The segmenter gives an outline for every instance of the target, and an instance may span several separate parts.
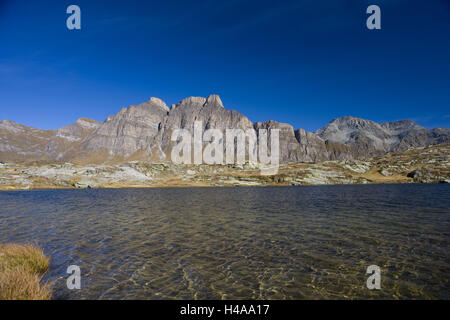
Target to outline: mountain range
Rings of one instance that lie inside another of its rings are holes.
[[[427,129],[410,120],[380,123],[360,118],[347,116],[334,119],[328,124],[315,132],[308,132],[302,129],[295,130],[290,124],[276,122],[272,120],[252,123],[247,117],[237,112],[225,108],[218,94],[207,97],[190,97],[169,108],[161,99],[155,98],[136,106],[132,105],[109,117],[103,122],[85,118],[80,118],[74,123],[56,130],[42,130],[22,125],[9,120],[0,120],[0,161],[31,162],[118,163],[135,160],[153,162],[169,162],[171,150],[175,143],[170,140],[173,130],[182,128],[192,130],[194,121],[202,121],[205,130],[211,128],[223,130],[228,128],[239,129],[280,129],[280,162],[318,162],[328,160],[340,160],[363,159],[379,155],[406,150],[415,147],[422,147],[450,142],[450,130],[445,128]]]

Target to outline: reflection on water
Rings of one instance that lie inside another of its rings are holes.
[[[53,259],[46,280],[53,281],[55,299],[326,299],[347,298],[450,298],[449,223],[450,185],[362,185],[348,186],[245,188],[209,188],[66,190],[17,192],[0,192],[0,242],[38,242]],[[71,264],[80,265],[82,273],[82,290],[66,289],[67,268]],[[366,267],[373,264],[381,267],[381,290],[369,291],[366,286]]]

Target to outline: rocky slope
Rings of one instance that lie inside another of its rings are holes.
[[[418,147],[450,142],[450,130],[441,128],[429,130],[409,120],[404,120],[379,124],[369,120],[347,116],[332,120],[329,124],[317,131],[316,134],[324,140],[340,143],[353,148],[359,157],[364,157],[379,154],[402,151],[412,147]]]
[[[286,163],[281,165],[277,174],[270,176],[261,175],[257,163],[247,163],[240,165],[176,165],[169,163],[148,163],[135,161],[116,165],[77,165],[69,163],[28,166],[23,164],[7,163],[0,164],[0,190],[20,190],[54,188],[109,188],[132,187],[171,187],[194,186],[268,186],[351,184],[390,183],[450,183],[450,143],[442,145],[416,148],[397,153],[380,156],[364,160],[336,160],[313,164],[301,163]]]
[[[31,163],[36,162],[72,162],[76,164],[119,164],[135,160],[151,162],[170,162],[171,149],[175,143],[171,141],[172,132],[176,129],[187,129],[192,132],[194,121],[202,121],[203,129],[213,128],[222,130],[227,128],[240,129],[280,129],[280,162],[318,162],[330,160],[340,160],[363,159],[378,155],[405,150],[412,147],[421,147],[450,142],[450,130],[441,128],[429,130],[407,120],[379,124],[372,121],[358,118],[346,117],[335,119],[323,128],[314,133],[299,129],[295,130],[291,125],[271,120],[253,123],[242,114],[225,108],[219,96],[213,95],[206,98],[200,97],[190,97],[169,108],[162,100],[155,98],[139,105],[121,109],[116,115],[109,117],[102,123],[89,119],[81,118],[71,125],[55,130],[42,130],[21,125],[8,120],[0,121],[0,160]]]
[[[45,160],[45,149],[47,145],[56,134],[56,131],[47,131],[29,127],[8,120],[0,121],[0,160],[23,160],[29,158],[39,159],[44,158]]]

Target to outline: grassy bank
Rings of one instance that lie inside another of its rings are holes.
[[[42,249],[32,245],[26,245],[10,244],[0,245],[0,300],[47,300],[51,298],[51,291],[49,285],[40,285],[42,277],[49,268],[49,258],[46,257]]]

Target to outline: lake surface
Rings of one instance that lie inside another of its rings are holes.
[[[45,281],[53,281],[54,299],[324,299],[361,298],[394,299],[417,298],[450,299],[450,185],[402,185],[313,186],[309,187],[134,189],[65,190],[14,192],[0,192],[0,242],[38,243],[52,259]],[[68,265],[78,265],[81,269],[81,290],[68,290],[66,285]],[[378,265],[381,269],[381,290],[369,290],[366,286],[368,265]]]

